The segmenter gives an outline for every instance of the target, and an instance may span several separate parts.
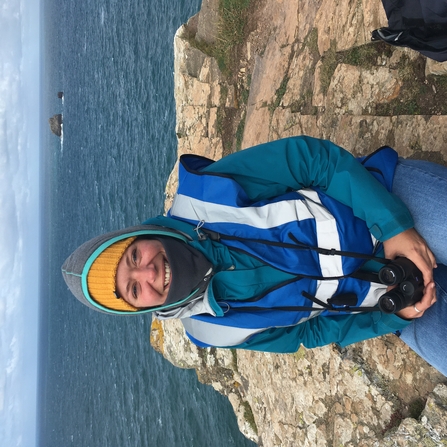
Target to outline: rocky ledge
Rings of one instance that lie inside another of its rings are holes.
[[[228,153],[270,140],[300,134],[330,139],[357,155],[365,154],[385,144],[392,146],[403,156],[430,159],[442,163],[447,162],[447,65],[433,62],[411,50],[394,48],[381,43],[370,43],[370,31],[387,24],[380,0],[354,2],[347,0],[243,0],[239,11],[227,11],[219,6],[219,0],[204,0],[200,13],[179,29],[174,39],[178,153],[196,153],[217,159]],[[195,368],[200,379],[228,397],[237,415],[241,432],[262,446],[434,446],[447,444],[447,395],[446,378],[428,365],[392,334],[342,349],[332,346],[285,355],[197,348],[188,341],[179,321],[153,322],[150,342],[172,363],[183,368]],[[225,39],[225,16],[236,17],[244,19],[243,37],[223,62],[217,48]],[[177,183],[175,168],[166,188],[167,208]]]

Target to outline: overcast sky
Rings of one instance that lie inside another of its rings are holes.
[[[39,191],[39,95],[40,91],[39,66],[39,0],[0,0],[0,221],[0,442],[1,446],[9,447],[22,446],[36,446],[36,400],[37,366],[38,283]]]

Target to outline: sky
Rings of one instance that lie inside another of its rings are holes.
[[[40,34],[40,0],[0,0],[0,227],[0,442],[1,446],[15,447],[19,446],[36,447],[36,412],[38,313],[39,284],[38,269],[39,243],[39,134],[41,125],[39,113],[40,79],[39,44]]]

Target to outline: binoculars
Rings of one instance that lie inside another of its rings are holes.
[[[396,285],[396,287],[386,293],[379,298],[378,305],[381,311],[388,314],[395,313],[406,307],[413,305],[421,299],[423,295],[424,286],[422,274],[419,269],[415,266],[413,262],[406,258],[397,258],[382,267],[378,273],[379,281],[383,284],[389,286]]]

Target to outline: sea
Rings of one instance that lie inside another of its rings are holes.
[[[211,387],[198,382],[195,371],[176,368],[151,348],[149,341],[151,317],[113,317],[93,311],[82,305],[70,294],[61,276],[61,265],[68,255],[85,240],[104,232],[136,224],[163,212],[164,186],[176,160],[175,107],[173,93],[173,40],[176,30],[200,9],[201,0],[97,0],[67,1],[42,0],[42,130],[41,144],[42,256],[41,261],[38,422],[38,447],[208,447],[255,446],[240,433],[230,402]],[[57,113],[63,114],[63,134],[60,139],[49,131],[48,118]]]

